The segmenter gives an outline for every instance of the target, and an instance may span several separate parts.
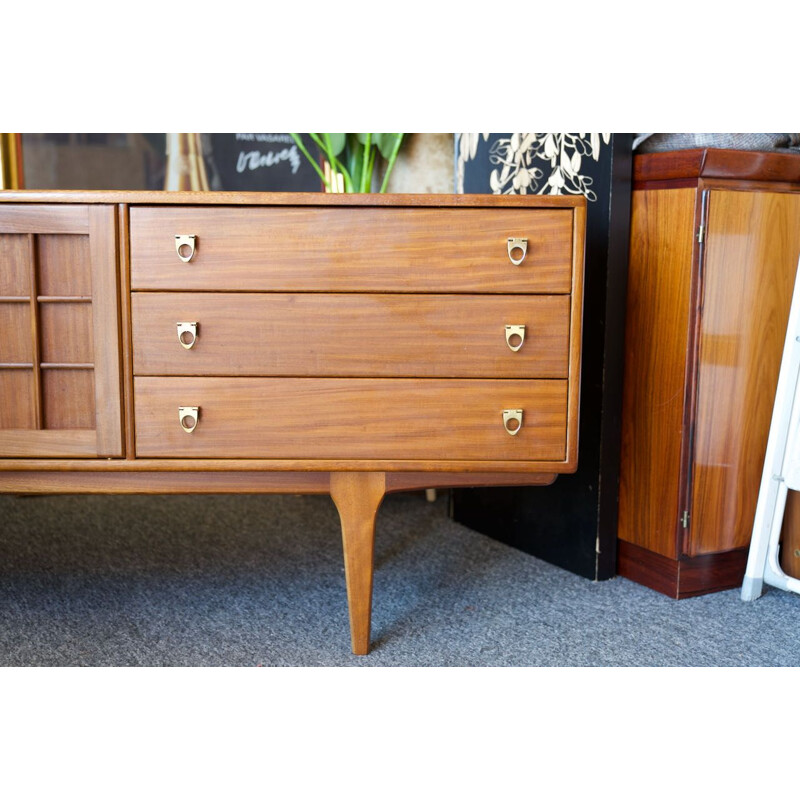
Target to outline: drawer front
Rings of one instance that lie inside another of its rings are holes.
[[[568,293],[571,288],[573,209],[467,208],[279,207],[235,208],[135,207],[130,210],[131,276],[133,289],[200,291],[308,291]],[[519,267],[510,262],[508,238],[527,238],[527,251]],[[187,264],[176,253],[176,236],[194,235],[194,253]]]
[[[134,293],[132,297],[134,370],[137,375],[438,377],[567,378],[570,298],[566,295],[538,296],[407,295],[369,294],[281,294]],[[181,330],[188,349],[179,341],[178,323],[197,327]]]
[[[136,377],[134,383],[137,457],[388,459],[554,461],[565,460],[567,417],[567,381],[362,379],[288,378],[176,378]],[[199,407],[198,422],[191,433],[185,432],[179,420],[179,407]],[[522,409],[522,425],[514,436],[504,428],[503,411]]]

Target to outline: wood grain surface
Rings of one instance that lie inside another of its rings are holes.
[[[5,190],[0,195],[0,204],[28,203],[73,204],[122,204],[156,206],[194,205],[199,206],[239,206],[376,207],[418,208],[469,208],[480,207],[493,208],[564,209],[585,208],[587,202],[584,196],[562,195],[516,195],[387,193],[383,194],[365,193],[335,194],[307,192],[154,191],[52,190]]]
[[[0,453],[4,458],[25,457],[40,457],[44,458],[63,457],[94,458],[97,454],[96,430],[39,430],[9,429],[0,431]]]
[[[140,375],[341,376],[498,377],[566,378],[568,366],[569,296],[486,296],[359,294],[274,294],[132,293],[134,371]],[[197,322],[198,339],[189,351],[180,346],[177,334],[178,321]],[[525,339],[518,351],[511,351],[506,340],[505,325],[526,325]]]
[[[0,233],[25,234],[87,234],[89,230],[88,207],[84,205],[65,205],[13,204],[15,198],[28,200],[30,196],[28,192],[16,192],[2,191],[0,195],[0,200],[3,204],[0,216]],[[39,202],[56,201],[56,196],[46,191],[38,196],[45,198]]]
[[[153,290],[266,291],[473,292],[568,293],[571,289],[573,217],[572,210],[497,209],[357,208],[158,208],[134,207],[130,209],[132,288]],[[185,265],[175,250],[175,235],[190,234],[197,236],[194,258]],[[508,258],[508,237],[528,238],[527,254],[519,267]]]
[[[16,470],[0,469],[0,491],[28,494],[49,493],[93,494],[100,493],[134,494],[243,493],[287,492],[292,493],[329,493],[329,471],[280,471],[251,468],[220,469],[218,461],[213,467],[203,462],[194,462],[195,470],[154,470],[152,460],[148,469],[130,468],[133,464],[143,466],[142,462],[127,462],[129,469],[90,469],[95,464],[121,462],[72,461],[70,470],[40,469]],[[516,473],[480,473],[386,472],[386,493],[425,489],[492,485],[496,486],[547,485],[555,480],[556,474]],[[46,464],[39,460],[39,468]]]
[[[30,298],[30,269],[29,258],[30,254],[28,236],[23,233],[0,233],[0,287],[0,297],[6,298]]]
[[[543,485],[576,468],[586,200],[582,197],[209,193],[1,192],[0,198],[0,490],[27,493],[330,492],[340,513],[353,652],[362,655],[369,649],[375,516],[384,492],[446,486]],[[199,336],[193,349],[184,351],[177,339],[177,322],[197,322]],[[196,254],[187,265],[175,253],[175,234],[195,234]],[[178,406],[199,406],[198,427],[190,434],[179,425]],[[510,262],[507,239],[527,238],[528,251],[520,267]],[[506,344],[506,325],[525,325],[525,341],[516,353]],[[511,437],[503,424],[504,409],[523,410],[519,433]]]
[[[683,599],[713,592],[741,587],[747,559],[747,549],[740,549],[691,557],[684,555],[677,559],[670,558],[640,546],[621,540],[618,551],[618,575],[647,586],[674,599]]]
[[[800,160],[794,152],[768,152],[737,150],[721,148],[694,148],[660,153],[646,153],[636,155],[633,160],[634,169],[633,176],[634,183],[694,179],[696,185],[699,178],[735,181],[738,185],[745,181],[773,182],[778,181],[800,184]]]
[[[780,543],[779,563],[781,567],[786,574],[796,578],[800,578],[800,492],[788,491]]]
[[[688,554],[695,555],[746,547],[750,540],[792,294],[800,249],[800,225],[787,224],[787,220],[800,220],[800,195],[786,193],[717,191],[710,193],[708,234],[703,283],[703,312],[701,318],[693,477],[692,532]]]
[[[0,303],[0,365],[9,364],[33,364],[33,344],[31,340],[31,311],[30,302],[21,302],[3,299]]]
[[[118,252],[116,221],[116,210],[111,206],[93,206],[88,209],[90,225],[90,247],[92,278],[92,300],[94,333],[95,393],[97,444],[97,455],[103,457],[118,457],[123,454],[120,331],[119,315]]]
[[[0,233],[1,251],[7,261],[2,264],[3,292],[24,292],[28,294],[2,297],[0,308],[0,400],[17,410],[0,415],[0,456],[113,456],[121,453],[117,268],[114,208],[106,206],[45,206],[1,205],[0,210]]]
[[[205,457],[401,459],[456,459],[528,461],[565,459],[567,381],[295,378],[172,378],[136,377],[135,383],[136,445],[139,457]],[[195,431],[187,434],[178,423],[179,406],[199,406],[201,415]],[[523,427],[516,436],[509,435],[503,427],[502,411],[511,408],[524,410]]]
[[[63,302],[41,303],[39,308],[41,339],[41,361],[51,363],[94,363],[94,350],[92,312],[92,305],[90,301],[77,303],[73,302]]]
[[[94,369],[42,369],[43,427],[48,430],[55,431],[75,429],[94,430],[96,422]]]
[[[89,235],[42,234],[37,236],[38,294],[44,297],[91,297],[92,289],[92,274]]]
[[[0,368],[0,455],[4,452],[2,448],[2,437],[5,430],[16,430],[33,431],[36,427],[33,371],[32,367],[27,369]]]
[[[352,651],[356,655],[366,655],[369,650],[372,596],[375,528],[375,520],[378,509],[384,497],[386,480],[383,472],[367,472],[363,473],[333,473],[330,477],[330,493],[339,513],[341,522]]]
[[[633,196],[627,309],[619,506],[619,538],[671,558],[677,558],[678,503],[680,486],[680,464],[685,393],[686,352],[689,332],[690,292],[694,237],[695,189],[636,191]]]

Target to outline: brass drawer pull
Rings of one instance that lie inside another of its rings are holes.
[[[528,240],[527,238],[508,238],[507,243],[509,257],[511,261],[515,266],[519,266],[525,258],[527,252]],[[517,259],[512,254],[514,250],[521,250],[521,256]]]
[[[521,430],[523,419],[523,409],[503,409],[503,424],[505,429],[510,435],[515,436]]]
[[[192,348],[196,342],[197,338],[197,322],[177,322],[177,334],[178,340],[182,347],[188,350]]]
[[[183,430],[188,433],[192,433],[195,429],[199,420],[199,407],[179,407],[179,421]]]
[[[526,330],[526,325],[505,325],[505,331],[506,341],[509,347],[513,352],[517,352],[522,346],[524,342]],[[515,344],[512,344],[512,338],[515,336],[519,338],[519,342]]]
[[[177,253],[179,257],[184,263],[188,263],[193,258],[195,251],[195,247],[196,235],[175,235],[175,244]],[[188,255],[185,255],[182,251],[183,246],[184,247],[188,248]]]

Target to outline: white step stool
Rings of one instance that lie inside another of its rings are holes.
[[[786,575],[779,563],[779,543],[788,489],[800,491],[800,265],[799,265],[794,288],[765,459],[746,571],[742,587],[741,598],[745,601],[754,600],[762,594],[764,583],[782,589],[800,593],[800,580]]]

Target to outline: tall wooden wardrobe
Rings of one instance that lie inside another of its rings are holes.
[[[701,149],[635,156],[627,310],[618,539],[618,574],[674,597],[679,598],[740,586],[745,568],[793,286],[800,253],[800,154]],[[791,530],[784,532],[784,569],[797,572],[790,560],[796,548]],[[789,506],[787,520],[799,515]]]

